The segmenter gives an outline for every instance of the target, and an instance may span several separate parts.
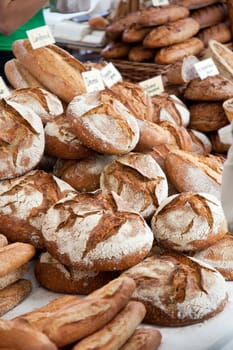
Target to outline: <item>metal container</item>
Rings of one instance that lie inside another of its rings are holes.
[[[77,12],[88,11],[90,7],[90,1],[92,0],[53,0],[51,1],[50,2],[50,7],[51,11],[63,13],[73,13]]]

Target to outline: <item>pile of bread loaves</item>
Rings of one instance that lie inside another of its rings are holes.
[[[160,326],[181,326],[201,322],[221,312],[228,301],[227,280],[233,280],[232,261],[232,235],[228,231],[220,199],[221,173],[227,149],[221,154],[214,152],[208,130],[200,130],[200,124],[210,124],[193,112],[195,100],[201,103],[221,103],[233,96],[233,83],[221,75],[204,79],[194,78],[187,86],[184,93],[186,104],[180,99],[167,93],[150,97],[140,85],[123,81],[101,91],[87,92],[81,73],[90,69],[91,65],[80,62],[64,50],[53,44],[33,50],[29,40],[16,40],[12,47],[16,58],[6,64],[5,70],[12,87],[11,94],[0,101],[0,151],[0,223],[1,231],[11,243],[20,242],[34,246],[39,256],[35,265],[35,276],[42,286],[56,292],[87,295],[82,301],[72,299],[74,304],[61,309],[44,320],[34,332],[40,331],[55,347],[66,345],[82,339],[73,349],[84,349],[86,345],[108,335],[113,342],[119,333],[127,337],[110,349],[138,349],[124,344],[141,321]],[[31,332],[31,317],[22,315],[21,320],[0,321],[0,341],[4,338],[4,347],[14,347],[14,343],[7,343],[8,335],[12,330]],[[121,314],[115,316],[123,306],[116,310],[111,300],[115,300],[114,288],[125,283],[125,278],[131,286],[126,283],[126,290],[131,300]],[[211,127],[215,130],[230,123],[223,112],[217,113]],[[100,323],[97,330],[87,314],[93,308]],[[115,322],[124,320],[130,328],[129,332],[120,331]],[[91,332],[68,338],[83,327]],[[160,335],[156,334],[157,347],[160,342]],[[77,315],[83,315],[85,319],[77,320]],[[190,99],[193,107],[189,111]]]
[[[198,56],[208,44],[210,39],[214,39],[220,42],[225,43],[230,41],[232,37],[227,11],[226,3],[216,0],[175,0],[169,2],[169,5],[159,6],[146,8],[130,13],[125,16],[115,20],[106,29],[108,39],[108,43],[100,53],[106,59],[126,59],[139,62],[151,61],[161,65],[171,64],[179,60],[188,55],[194,55]]]

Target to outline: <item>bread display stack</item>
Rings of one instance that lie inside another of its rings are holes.
[[[222,248],[229,234],[220,199],[221,174],[226,152],[219,156],[208,139],[208,125],[216,130],[229,124],[220,105],[233,96],[233,85],[228,79],[220,75],[202,80],[198,78],[192,79],[185,89],[183,100],[166,92],[161,95],[149,96],[140,85],[123,81],[99,91],[87,92],[81,73],[89,68],[52,45],[33,51],[27,40],[14,42],[14,51],[16,58],[44,87],[17,89],[8,97],[1,100],[4,108],[7,104],[10,111],[16,106],[22,114],[25,109],[40,120],[39,131],[33,123],[28,127],[30,117],[24,118],[23,126],[44,138],[43,150],[35,162],[22,173],[11,173],[10,177],[2,176],[0,183],[0,217],[1,231],[11,243],[20,241],[24,244],[30,244],[37,253],[34,272],[40,286],[53,292],[74,295],[70,300],[50,305],[44,310],[36,310],[11,320],[0,319],[0,348],[14,348],[25,337],[39,346],[45,344],[43,348],[54,349],[69,345],[73,350],[86,349],[100,344],[107,349],[138,349],[149,341],[148,349],[156,349],[160,345],[163,331],[141,327],[142,322],[163,327],[176,327],[190,325],[208,320],[224,310],[229,298],[225,276],[230,279],[230,273],[223,275],[217,264],[212,264],[207,251],[218,244]],[[195,121],[193,109],[196,102],[216,104],[216,115],[212,124],[203,120],[203,129],[197,127],[202,121],[197,111]],[[166,24],[165,31],[173,25],[180,30],[180,23],[188,23],[188,29],[199,28],[194,19],[185,16]],[[40,161],[44,155],[55,158],[54,165],[48,171],[40,169]],[[1,127],[5,140],[9,137],[6,128]],[[51,58],[54,62],[53,68],[47,64]],[[78,298],[74,294],[83,294],[85,298]],[[18,339],[9,337],[14,332]],[[151,33],[165,24],[159,24]],[[16,121],[22,120],[17,114]],[[36,65],[30,70],[33,61]],[[73,78],[69,84],[70,74]]]

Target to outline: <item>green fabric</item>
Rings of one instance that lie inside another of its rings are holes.
[[[18,39],[22,39],[27,38],[27,36],[26,31],[32,29],[45,25],[45,23],[43,15],[43,10],[40,10],[38,13],[22,26],[16,31],[10,35],[6,36],[1,33],[0,34],[0,51],[11,51],[13,42]]]

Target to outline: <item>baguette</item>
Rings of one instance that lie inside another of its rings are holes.
[[[4,276],[9,273],[18,268],[29,261],[35,254],[36,251],[34,247],[30,244],[20,242],[16,242],[8,245],[0,249],[0,277]]]
[[[176,62],[181,60],[186,57],[191,55],[195,56],[200,54],[200,52],[204,49],[204,45],[202,41],[196,37],[192,37],[180,43],[174,44],[167,47],[161,48],[156,54],[154,59],[155,63],[160,64],[173,64]]]
[[[121,312],[116,315],[114,319],[105,326],[98,331],[82,340],[78,344],[74,346],[72,350],[93,350],[97,348],[97,346],[99,350],[118,350],[128,339],[133,333],[145,316],[146,312],[145,306],[141,302],[130,301]]]
[[[154,28],[152,31],[147,34],[143,41],[143,46],[150,48],[157,48],[165,46],[174,45],[172,44],[180,43],[194,36],[198,32],[200,27],[198,22],[191,18],[192,17],[187,17],[170,23],[166,25],[162,25]]]
[[[142,327],[137,329],[136,330],[126,343],[119,349],[122,350],[157,350],[161,343],[162,336],[160,331],[156,329]]]
[[[53,316],[48,318],[48,321],[43,330],[44,333],[58,346],[62,346],[70,344],[95,332],[100,329],[111,320],[115,317],[115,316],[129,301],[133,292],[136,287],[134,280],[130,278],[123,278],[119,277],[89,295],[80,301],[75,302],[54,314]]]
[[[46,335],[40,332],[32,327],[24,320],[6,320],[0,319],[0,348],[2,349],[4,348],[16,350],[57,350],[57,347],[48,339]]]
[[[0,316],[2,316],[12,309],[25,299],[30,293],[32,289],[32,285],[30,281],[25,279],[21,279],[5,288],[1,290],[0,291]],[[1,330],[0,332],[0,345],[1,343]]]
[[[226,18],[227,13],[224,4],[218,3],[213,5],[205,7],[195,10],[191,13],[191,17],[196,20],[199,24],[201,29],[215,25],[224,21]]]
[[[54,44],[45,46],[34,50],[33,49],[28,39],[18,39],[13,43],[12,48],[14,54],[19,60],[28,70],[33,75],[49,90],[66,102],[70,102],[74,96],[78,95],[86,91],[85,85],[81,73],[87,70],[85,66],[66,51]]]
[[[175,0],[175,4],[176,3],[181,6],[184,6],[191,10],[200,8],[205,7],[209,5],[217,3],[220,0]]]
[[[226,43],[232,40],[232,35],[229,24],[222,22],[207,28],[200,30],[198,34],[197,35],[198,38],[204,42],[205,47],[208,47],[208,44],[211,39],[215,40],[221,43]]]
[[[26,263],[12,271],[5,275],[1,277],[0,278],[0,290],[10,285],[20,279],[23,275],[27,273],[29,269],[29,263]],[[13,258],[13,255],[12,256]]]

